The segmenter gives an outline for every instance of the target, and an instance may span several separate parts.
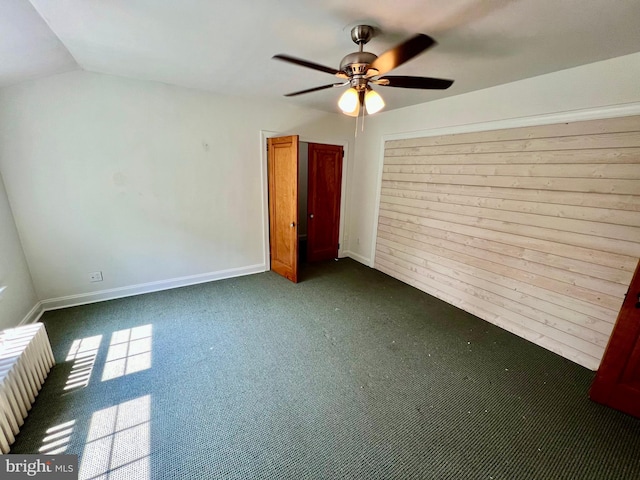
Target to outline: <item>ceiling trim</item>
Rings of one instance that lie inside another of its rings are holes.
[[[386,134],[382,136],[383,146],[385,141],[466,133],[524,127],[553,124],[558,123],[584,121],[627,116],[640,115],[640,102],[592,108],[521,117],[459,125],[392,134]]]

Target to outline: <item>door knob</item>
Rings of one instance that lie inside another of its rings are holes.
[[[314,218],[314,214],[312,212],[309,216],[310,218]]]
[[[290,227],[293,227],[291,228],[295,227],[295,222],[292,222],[290,225]]]

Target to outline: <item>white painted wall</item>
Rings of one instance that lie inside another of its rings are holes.
[[[391,135],[404,136],[419,136],[411,132],[421,132],[426,135],[428,130],[452,128],[468,125],[519,119],[562,112],[570,112],[640,102],[640,53],[629,55],[545,75],[462,95],[401,109],[380,113],[368,118],[364,134],[357,134],[356,153],[349,176],[351,180],[347,188],[349,221],[346,237],[348,255],[365,264],[371,264],[375,231],[377,196],[379,189],[379,175],[382,159],[383,137]]]
[[[4,288],[0,293],[0,330],[18,325],[38,303],[25,257],[15,225],[13,216],[6,193],[1,175],[0,177],[0,290]]]
[[[109,290],[114,296],[141,291],[131,286],[171,286],[170,279],[202,280],[264,270],[263,193],[260,130],[295,133],[337,144],[348,140],[349,122],[343,116],[293,107],[284,103],[264,103],[153,83],[85,72],[71,72],[0,90],[0,165],[39,299],[45,301],[79,294],[51,306],[89,301],[91,292]],[[88,273],[102,270],[104,282],[88,283]]]

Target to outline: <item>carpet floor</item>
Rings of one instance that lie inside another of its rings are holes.
[[[640,420],[589,401],[587,394],[594,373],[381,273],[347,259],[305,266],[301,283],[294,284],[270,272],[44,313],[43,318],[57,361],[12,448],[12,453],[64,452],[79,454],[81,479],[378,479],[393,478],[448,479],[640,479]]]

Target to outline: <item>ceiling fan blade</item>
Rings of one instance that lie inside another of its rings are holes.
[[[377,85],[413,89],[436,89],[443,90],[448,88],[455,82],[452,80],[427,77],[401,76],[385,76],[371,82]]]
[[[335,84],[330,84],[316,87],[300,91],[293,92],[288,94],[285,94],[286,97],[289,97],[304,94],[322,90],[334,87],[339,87],[347,85],[349,83],[337,83]]]
[[[279,54],[272,57],[272,58],[302,66],[334,75],[338,76],[340,78],[348,78],[344,72],[312,62],[283,54]]]
[[[369,77],[378,75],[382,75],[397,67],[418,55],[427,49],[433,46],[437,43],[434,39],[424,34],[417,34],[415,36],[391,49],[386,51],[379,56],[370,66],[366,76]]]

